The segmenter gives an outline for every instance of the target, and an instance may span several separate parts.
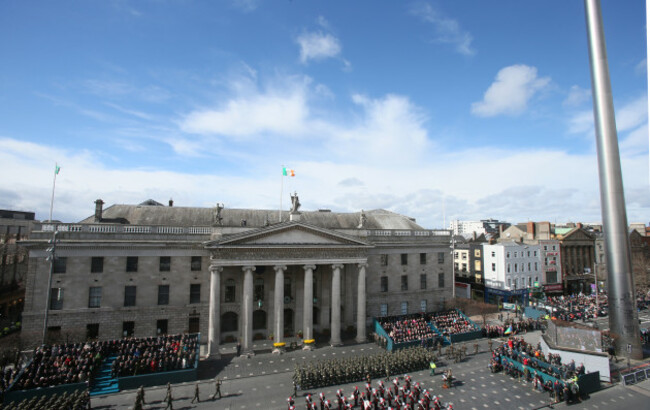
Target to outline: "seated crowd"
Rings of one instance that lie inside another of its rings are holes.
[[[53,345],[44,345],[35,349],[31,363],[25,369],[14,385],[13,390],[23,390],[47,387],[65,384],[85,382],[90,380],[100,365],[110,342],[89,342],[87,343],[76,343]]]
[[[155,337],[126,339],[114,353],[118,354],[112,365],[112,377],[122,377],[142,374],[186,369],[194,367],[198,346],[198,335],[170,335]]]
[[[184,369],[194,366],[198,348],[198,335],[170,335],[147,338],[128,338],[115,340],[51,345],[44,345],[34,350],[32,360],[15,382],[12,390],[23,390],[56,386],[64,384],[92,382],[104,359],[113,355],[118,355],[113,364],[113,376],[118,377],[155,372]],[[14,374],[5,374],[2,383],[8,386],[15,378]]]
[[[562,364],[560,356],[549,353],[546,357],[539,346],[535,347],[522,339],[510,338],[507,342],[492,351],[492,358],[488,367],[494,372],[502,370],[513,377],[522,378],[524,382],[532,382],[535,389],[541,392],[548,392],[556,401],[575,399],[579,400],[577,388],[577,377],[586,373],[583,365],[576,366],[573,360],[567,364]],[[501,359],[506,357],[524,365],[524,371],[518,369],[507,361]],[[556,382],[544,381],[542,374],[555,378]],[[550,364],[548,368],[539,364],[539,362]]]
[[[489,324],[482,328],[484,336],[492,338],[507,336],[507,332],[510,327],[512,327],[512,333],[514,334],[531,331],[540,330],[545,326],[545,319],[540,318],[538,319],[526,318],[528,319],[516,321],[511,319],[506,321],[503,325],[491,325]]]
[[[428,314],[428,318],[437,329],[446,336],[454,334],[467,333],[479,330],[474,324],[456,310],[447,310],[447,311],[432,313]]]
[[[408,315],[397,317],[382,319],[380,323],[395,343],[399,343],[424,340],[437,337],[435,333],[421,314],[416,314],[414,315]]]

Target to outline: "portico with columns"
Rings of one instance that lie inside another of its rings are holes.
[[[335,346],[341,345],[341,329],[345,326],[356,327],[356,341],[366,341],[366,272],[369,250],[374,247],[365,241],[330,230],[300,222],[291,221],[238,234],[214,238],[203,245],[210,251],[210,283],[208,351],[211,356],[218,356],[220,342],[234,338],[241,343],[241,354],[253,354],[253,338],[272,336],[275,344],[285,343],[285,334],[292,335],[301,332],[303,341],[313,339],[315,330],[330,330],[330,345]]]

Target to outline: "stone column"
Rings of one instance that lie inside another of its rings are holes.
[[[253,277],[253,272],[256,270],[255,266],[245,266],[241,268],[244,272],[242,308],[242,345],[241,354],[254,354],[253,347]]]
[[[332,265],[332,286],[331,309],[331,339],[330,344],[333,346],[339,346],[342,344],[340,335],[341,329],[341,275],[342,264]]]
[[[274,300],[274,343],[278,343],[283,342],[284,336],[284,271],[288,268],[283,265],[274,265],[275,275]],[[281,349],[274,349],[273,353],[280,353]]]
[[[220,266],[210,266],[210,271],[211,275],[210,286],[209,319],[208,342],[208,356],[216,358],[220,358],[219,348],[220,340],[220,289],[221,273],[224,269]]]
[[[305,265],[304,268],[305,272],[304,277],[303,305],[303,339],[308,340],[313,339],[313,270],[317,267],[314,265]]]
[[[359,270],[358,273],[357,296],[357,334],[356,341],[363,344],[366,340],[366,273],[367,263],[362,263],[358,265]]]

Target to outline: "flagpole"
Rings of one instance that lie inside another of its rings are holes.
[[[55,168],[54,173],[53,184],[51,200],[49,216],[49,221],[51,222],[52,221],[53,211],[53,206],[55,190],[56,178],[59,168],[57,163],[55,163]]]
[[[282,216],[281,216],[283,200],[283,186],[284,174],[284,170],[281,174],[281,188],[280,199],[279,218],[279,222],[282,222]],[[282,165],[283,171],[284,169],[284,165]]]

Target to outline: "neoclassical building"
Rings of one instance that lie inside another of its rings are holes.
[[[449,230],[425,230],[411,218],[384,210],[339,213],[328,210],[300,211],[297,196],[292,211],[215,208],[166,206],[151,200],[138,205],[113,205],[105,209],[101,200],[95,202],[95,214],[77,223],[42,223],[25,243],[30,249],[22,332],[36,338],[43,333],[48,297],[47,337],[63,337],[111,339],[125,335],[148,336],[163,333],[202,332],[209,354],[218,353],[218,343],[240,340],[243,352],[251,351],[253,339],[272,337],[277,343],[294,334],[309,340],[317,334],[328,336],[332,345],[340,345],[342,332],[354,333],[358,341],[366,341],[366,331],[373,317],[438,310],[451,298],[452,275]],[[57,231],[54,264],[47,259],[52,250],[51,239]]]

